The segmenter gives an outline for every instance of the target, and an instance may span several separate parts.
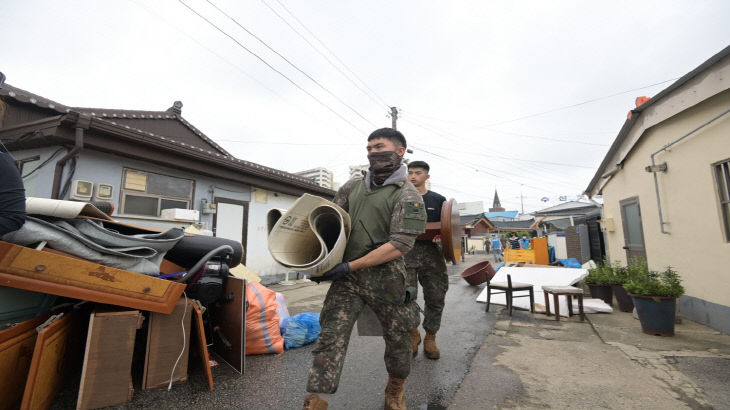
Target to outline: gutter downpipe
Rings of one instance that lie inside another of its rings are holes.
[[[69,160],[82,150],[84,146],[84,128],[78,125],[75,129],[75,145],[67,154],[56,162],[51,196],[52,199],[58,199],[60,188],[63,171],[66,162]]]
[[[662,148],[651,154],[651,165],[655,167],[655,156],[661,152],[666,150],[670,147],[690,136],[701,129],[729,113],[730,113],[730,109],[728,109],[704,123],[683,136],[663,146]],[[670,234],[670,232],[665,231],[664,226],[669,223],[664,221],[662,212],[660,196],[658,185],[658,181],[657,172],[653,172],[658,211],[661,233]]]

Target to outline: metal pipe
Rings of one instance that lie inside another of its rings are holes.
[[[727,114],[730,113],[730,108],[721,113],[679,138],[663,146],[663,147],[650,155],[652,167],[656,165],[655,160],[656,155],[688,137],[708,125]],[[661,202],[658,184],[657,172],[653,172],[657,202],[661,233],[670,234],[670,232],[665,231],[664,226],[669,223],[664,221],[661,206]]]
[[[67,154],[56,162],[51,196],[52,199],[62,199],[58,198],[60,190],[62,176],[65,163],[83,149],[84,145],[84,129],[81,127],[75,127],[75,145]]]

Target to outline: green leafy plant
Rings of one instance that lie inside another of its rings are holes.
[[[613,268],[604,258],[603,262],[597,265],[596,268],[592,268],[588,270],[588,275],[585,280],[585,283],[589,285],[606,286],[610,284],[613,276]]]
[[[613,277],[612,284],[623,285],[629,282],[633,279],[641,277],[648,273],[648,267],[644,258],[634,257],[629,262],[627,266],[621,266],[620,264],[616,263],[613,268]]]
[[[681,279],[678,273],[669,266],[664,272],[651,271],[647,268],[624,284],[626,291],[634,295],[641,296],[674,297],[678,297],[684,294],[684,288],[681,283]]]

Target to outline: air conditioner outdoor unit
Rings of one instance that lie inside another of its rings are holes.
[[[161,212],[161,218],[167,220],[195,221],[199,221],[199,211],[192,209],[188,209],[173,208],[169,209],[163,209]]]
[[[102,184],[100,183],[95,185],[95,199],[102,201],[112,201],[113,195],[114,186],[109,184]]]
[[[91,200],[93,191],[93,183],[89,181],[77,180],[73,180],[69,197],[73,200],[87,201]]]

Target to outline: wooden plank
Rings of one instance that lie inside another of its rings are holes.
[[[210,368],[210,358],[208,352],[203,319],[202,312],[196,303],[193,303],[193,319],[195,332],[196,336],[195,339],[198,345],[198,351],[208,384],[210,390],[214,389],[211,366]]]
[[[73,298],[169,314],[187,285],[137,273],[105,266],[87,261],[32,249],[0,241],[0,285]]]
[[[210,320],[212,320],[214,326],[218,326],[223,334],[232,345],[231,349],[227,349],[217,333],[212,336],[214,342],[213,346],[215,353],[219,355],[224,361],[235,369],[238,373],[243,373],[245,369],[245,319],[246,281],[242,279],[232,277],[228,277],[224,294],[224,298],[230,298],[230,301],[216,303],[216,305],[210,307]]]
[[[25,321],[9,329],[0,331],[0,399],[0,410],[17,409],[20,405],[29,371],[37,336],[36,327],[40,325],[47,319],[48,315],[47,315]]]
[[[130,401],[132,394],[132,381],[131,370],[136,332],[141,315],[138,310],[108,311],[97,309],[90,315],[89,326],[77,405],[77,409],[90,409],[122,404]]]
[[[193,303],[190,299],[182,298],[178,302],[171,314],[151,313],[149,318],[147,344],[142,389],[149,389],[167,386],[171,377],[174,384],[187,381],[187,374],[190,338],[190,326],[193,307]]]
[[[34,409],[45,409],[49,407],[55,397],[62,388],[65,382],[70,380],[69,376],[73,371],[83,339],[80,333],[80,326],[81,312],[71,312],[42,329],[38,334],[35,346],[21,406],[21,410]]]

